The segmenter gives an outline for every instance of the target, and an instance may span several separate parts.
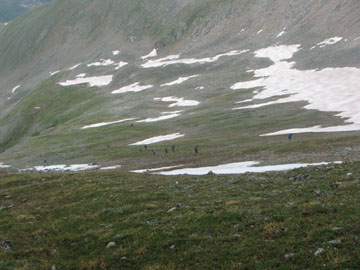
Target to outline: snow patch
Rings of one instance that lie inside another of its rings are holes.
[[[109,125],[111,125],[124,122],[134,120],[137,118],[127,118],[129,119],[125,119],[109,122],[104,122],[88,125],[82,127],[81,129],[87,129],[92,128],[101,127]]]
[[[169,102],[173,103],[168,106],[171,107],[177,107],[192,106],[196,106],[200,104],[200,102],[193,100],[186,100],[183,98],[172,97],[174,96],[170,97],[156,98],[153,99],[157,101],[168,102]]]
[[[113,94],[117,94],[129,92],[139,92],[153,87],[153,85],[143,85],[143,86],[138,82],[135,83],[127,86],[125,86],[117,90],[112,91],[111,93]]]
[[[150,169],[134,170],[129,172],[138,173],[142,173],[153,172],[165,170],[177,168],[185,166],[183,165],[175,165],[177,166],[173,166],[163,167]]]
[[[14,87],[11,91],[12,93],[16,93],[14,92],[22,86],[20,85],[18,85]]]
[[[162,84],[161,87],[166,86],[170,86],[183,83],[184,82],[192,78],[198,77],[201,75],[192,75],[194,76],[184,77],[180,77],[176,80],[168,83]]]
[[[84,78],[86,75],[86,73],[83,73],[76,75],[76,78]]]
[[[61,165],[41,166],[35,166],[33,169],[40,172],[55,172],[72,171],[76,172],[77,171],[83,171],[93,169],[95,169],[99,167],[97,165],[81,164],[75,164],[73,165]],[[29,170],[33,170],[31,169],[26,169]]]
[[[174,114],[169,114],[163,115],[159,117],[155,118],[149,118],[142,120],[136,121],[139,123],[145,123],[156,122],[160,121],[174,118],[179,116],[182,114],[176,113],[172,113]]]
[[[233,163],[207,167],[195,168],[187,168],[170,171],[160,172],[156,174],[167,175],[181,175],[185,174],[196,175],[203,175],[207,174],[211,171],[216,174],[243,174],[251,172],[252,173],[260,173],[274,171],[285,171],[294,169],[299,168],[311,166],[318,166],[332,164],[328,162],[315,163],[291,164],[276,165],[260,166],[254,166],[260,164],[260,162],[254,161],[248,161],[246,162]],[[339,163],[338,161],[333,163]]]
[[[147,145],[157,143],[159,142],[172,140],[185,136],[184,134],[177,133],[173,133],[175,134],[172,134],[160,136],[153,137],[142,141],[140,141],[136,143],[130,144],[131,146],[134,145]]]
[[[66,86],[68,86],[82,84],[86,83],[87,84],[91,87],[95,86],[99,87],[108,85],[112,82],[113,76],[114,75],[105,75],[107,76],[102,76],[82,78],[77,78],[74,80],[68,80],[64,82],[60,82],[59,85]]]
[[[263,29],[259,30],[256,34],[258,35],[263,32]]]
[[[360,109],[357,105],[360,101],[359,83],[360,73],[360,69],[351,67],[339,68],[327,68],[320,70],[298,70],[294,68],[295,62],[282,61],[292,58],[293,54],[300,50],[300,45],[282,45],[259,50],[255,52],[256,57],[268,57],[275,63],[267,68],[260,69],[255,71],[255,75],[258,79],[251,81],[237,83],[230,88],[235,89],[245,89],[257,87],[261,87],[264,89],[256,94],[252,100],[259,99],[267,99],[276,96],[281,96],[277,100],[264,103],[234,109],[244,109],[257,108],[274,104],[304,101],[310,103],[303,108],[312,109],[328,112],[340,112],[336,115],[346,119],[345,122],[351,124],[339,126],[323,128],[319,126],[302,129],[291,129],[292,133],[309,132],[325,132],[348,131],[360,130]],[[290,131],[288,130],[276,134],[284,134]]]
[[[206,88],[202,86],[197,87],[194,89],[198,90],[202,90]]]
[[[68,70],[73,70],[80,66],[82,63],[78,63],[80,64],[77,64],[69,68]]]
[[[179,59],[180,55],[173,55],[163,58],[155,60],[150,60],[142,65],[143,68],[162,67],[175,64],[202,64],[214,62],[218,60],[222,57],[225,56],[233,56],[242,54],[249,51],[250,50],[244,50],[242,51],[236,50],[227,53],[221,54],[219,54],[213,57],[204,58],[196,59],[198,58]]]
[[[121,168],[121,165],[116,165],[115,166],[103,167],[99,169],[101,170],[115,170]]]
[[[115,56],[119,54],[121,52],[119,50],[115,50],[111,52],[113,53],[112,54]]]
[[[100,62],[95,62],[87,65],[88,67],[97,66],[106,66],[113,65],[115,62],[113,60],[109,59],[105,60],[106,59],[101,59]]]
[[[56,70],[58,71],[50,72],[49,71],[50,76],[52,76],[60,72],[60,70]]]
[[[143,59],[145,59],[155,57],[157,56],[157,50],[155,49],[153,49],[150,53],[146,55],[141,57]]]
[[[115,64],[116,66],[115,70],[119,70],[120,68],[125,66],[129,64],[126,62],[124,62],[120,61],[119,63]]]
[[[285,31],[282,31],[275,37],[278,38],[282,36],[286,33]]]
[[[318,46],[319,48],[323,48],[327,46],[328,45],[333,45],[341,41],[342,39],[343,41],[343,37],[334,37],[327,39],[319,43],[318,43],[314,46],[309,49],[311,50],[317,47]]]
[[[10,168],[12,166],[8,165],[4,165],[6,164],[0,162],[0,168],[2,169],[6,168]]]

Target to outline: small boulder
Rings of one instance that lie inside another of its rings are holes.
[[[13,249],[13,245],[10,241],[6,240],[5,241],[1,241],[0,246],[0,251],[5,251],[7,252],[12,250]]]
[[[286,254],[284,257],[284,259],[288,261],[292,259],[292,258],[298,254],[294,253],[288,253],[290,254]]]
[[[114,242],[109,242],[106,247],[106,248],[110,248],[116,246],[116,243]]]
[[[336,245],[341,243],[341,240],[337,239],[329,241],[328,242],[329,244]]]
[[[323,248],[319,248],[315,251],[314,255],[317,256],[325,251],[324,250]]]

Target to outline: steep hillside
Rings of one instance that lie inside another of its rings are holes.
[[[358,89],[360,70],[360,2],[354,1],[321,0],[317,1],[253,0],[180,0],[123,0],[119,1],[83,0],[57,0],[13,21],[0,29],[0,133],[1,161],[23,170],[26,166],[95,163],[99,166],[120,165],[129,170],[173,166],[191,167],[250,161],[267,164],[306,163],[357,160],[360,124],[360,113],[355,104],[360,101]],[[295,134],[290,142],[287,137],[289,133]],[[167,153],[176,144],[176,151]],[[151,151],[155,147],[155,156]]]
[[[11,20],[21,15],[30,10],[40,6],[41,5],[49,2],[52,0],[0,0],[0,22],[6,22]]]

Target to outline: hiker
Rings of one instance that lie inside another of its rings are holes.
[[[288,137],[289,142],[292,138],[293,134],[291,132],[288,136]]]
[[[195,146],[194,150],[196,155],[197,153],[198,155],[198,146]]]
[[[165,148],[165,153],[168,154],[168,148]]]
[[[144,149],[147,150],[147,145],[144,145]]]
[[[172,145],[172,152],[175,153],[175,145]]]
[[[152,151],[153,153],[154,156],[156,153],[156,149],[154,147]]]

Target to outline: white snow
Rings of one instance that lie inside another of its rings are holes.
[[[86,73],[83,73],[76,75],[76,78],[84,78],[86,75]]]
[[[342,40],[343,40],[343,37],[331,37],[333,38],[329,38],[323,41],[318,43],[314,46],[309,49],[311,50],[317,47],[318,46],[319,48],[323,48],[327,46],[328,45],[332,45],[337,43]]]
[[[259,69],[254,72],[256,79],[251,81],[237,83],[230,88],[235,89],[247,89],[257,87],[264,88],[251,99],[267,99],[275,96],[279,97],[277,100],[238,108],[234,109],[244,109],[257,108],[268,105],[292,102],[307,101],[309,104],[303,107],[307,109],[313,109],[328,112],[340,112],[336,115],[346,119],[345,122],[350,124],[346,125],[325,128],[318,126],[302,129],[291,129],[292,133],[309,132],[325,132],[348,131],[360,130],[360,107],[356,105],[360,102],[359,80],[360,76],[360,69],[351,67],[339,68],[327,68],[320,70],[298,70],[294,68],[295,62],[282,61],[292,58],[293,54],[300,50],[300,45],[280,45],[282,46],[269,47],[255,52],[256,57],[268,57],[275,63],[267,68]],[[289,132],[289,130],[270,134],[284,134]]]
[[[278,38],[282,36],[286,33],[285,31],[282,31],[275,37]]]
[[[184,77],[180,77],[176,80],[168,83],[162,84],[161,87],[166,86],[170,86],[183,83],[184,82],[192,78],[198,77],[201,75],[191,75],[193,76]]]
[[[0,162],[0,168],[3,168],[1,169],[6,168],[12,167],[9,165],[5,165],[5,164]]]
[[[176,133],[172,134],[162,136],[158,136],[154,137],[141,141],[135,143],[129,145],[146,145],[153,144],[159,142],[172,140],[185,136],[184,134]]]
[[[260,30],[256,33],[257,35],[261,33],[262,31],[263,33],[263,29]]]
[[[56,70],[58,71],[50,72],[49,71],[50,76],[52,76],[60,72],[60,70]]]
[[[56,172],[67,171],[82,171],[86,170],[95,169],[99,167],[97,165],[81,164],[75,164],[73,165],[59,165],[41,166],[36,166],[33,168],[37,171],[47,172],[52,171]]]
[[[69,68],[68,70],[73,70],[80,66],[82,63],[78,63],[80,64],[77,64]]]
[[[15,93],[16,90],[20,88],[21,85],[18,85],[14,87],[11,92],[14,93]]]
[[[7,22],[3,24],[5,25],[5,26],[9,24]]]
[[[142,63],[142,67],[146,68],[159,67],[164,67],[169,65],[178,64],[202,64],[214,62],[218,60],[222,57],[225,56],[233,56],[242,54],[249,51],[250,50],[244,50],[242,51],[236,50],[227,53],[219,54],[213,57],[204,58],[196,59],[198,58],[179,59],[180,55],[171,55],[167,57],[159,59],[154,60],[150,60],[143,64]]]
[[[81,129],[87,129],[92,128],[101,127],[109,125],[111,125],[124,122],[134,120],[137,118],[127,118],[129,119],[125,119],[109,122],[104,122],[88,125],[82,127]]]
[[[129,63],[120,61],[119,63],[115,63],[113,60],[109,59],[100,59],[100,62],[95,62],[87,65],[88,67],[97,66],[109,66],[111,65],[116,66],[115,70],[117,70],[124,66],[125,66]]]
[[[206,88],[202,86],[201,86],[198,87],[194,89],[198,90],[202,90]]]
[[[87,84],[91,87],[95,86],[99,87],[108,85],[112,82],[113,76],[114,75],[105,75],[107,76],[102,76],[82,78],[77,78],[73,80],[68,80],[64,82],[60,82],[59,84],[63,86],[68,86],[82,84],[86,83]]]
[[[135,170],[129,172],[138,173],[155,172],[158,171],[172,169],[182,167],[185,165],[175,165],[177,166],[172,166],[164,167],[149,169]]]
[[[115,50],[111,52],[113,53],[112,54],[115,56],[119,54],[121,52],[119,50]]]
[[[150,53],[146,55],[141,57],[143,59],[145,59],[155,57],[157,56],[157,50],[155,49],[153,49]]]
[[[121,168],[121,165],[116,165],[115,166],[103,167],[99,169],[101,170],[115,170]]]
[[[246,103],[253,101],[253,99],[247,99],[245,100],[236,102],[237,104]]]
[[[196,175],[205,175],[211,171],[216,174],[244,174],[250,172],[256,173],[260,173],[272,171],[285,171],[303,167],[314,166],[327,165],[332,163],[324,162],[319,163],[287,164],[278,165],[256,166],[261,162],[253,161],[244,162],[225,164],[220,165],[198,168],[187,168],[174,170],[170,171],[159,172],[156,174],[169,175],[181,175],[185,174]],[[336,163],[342,163],[340,162],[333,162]]]
[[[355,41],[360,39],[360,36],[354,39]]]
[[[169,102],[173,103],[168,106],[171,107],[177,107],[192,106],[196,106],[200,104],[200,102],[193,100],[186,100],[183,98],[172,97],[174,96],[170,97],[156,98],[153,99],[155,100],[165,102]]]
[[[128,64],[129,63],[125,62],[120,61],[119,63],[115,64],[116,66],[115,70],[118,70],[122,67],[128,65]]]
[[[166,114],[156,118],[149,118],[142,120],[136,121],[139,123],[147,123],[160,121],[174,118],[179,116],[182,115],[178,113],[174,113],[172,114]]]
[[[33,108],[36,110],[42,109],[40,108],[42,107],[37,107],[39,106]]]
[[[113,65],[115,62],[113,60],[109,59],[105,60],[106,59],[100,59],[100,62],[95,62],[87,65],[88,67],[97,66],[106,66]]]
[[[117,94],[129,92],[139,92],[153,87],[153,85],[140,85],[140,83],[138,82],[135,83],[127,86],[125,86],[119,89],[115,90],[110,93],[115,94]]]

